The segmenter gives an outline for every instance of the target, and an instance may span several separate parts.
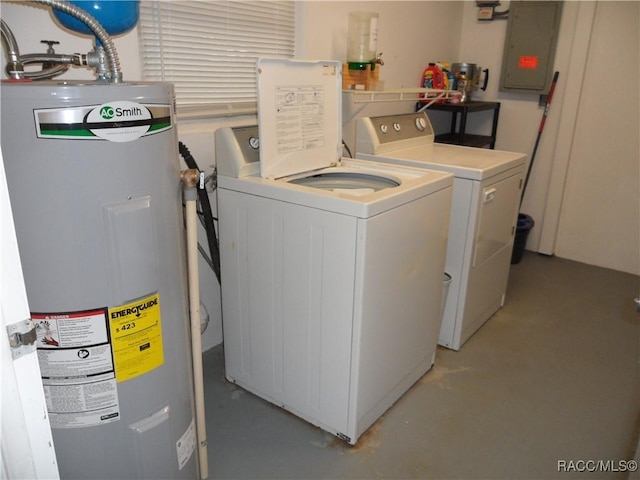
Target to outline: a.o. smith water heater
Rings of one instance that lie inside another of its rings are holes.
[[[1,143],[27,293],[37,331],[37,349],[61,478],[184,478],[195,479],[198,471],[189,331],[186,261],[173,87],[169,84],[66,82],[49,80],[40,82],[4,81],[1,90]]]

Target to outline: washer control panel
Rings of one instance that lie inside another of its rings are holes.
[[[260,150],[259,131],[257,125],[242,127],[224,127],[215,131],[215,140],[216,160],[218,175],[227,176],[238,178],[253,175],[258,175],[260,172]]]
[[[380,144],[405,140],[414,138],[434,136],[434,133],[430,121],[424,112],[410,114],[370,117],[370,120],[374,128]]]

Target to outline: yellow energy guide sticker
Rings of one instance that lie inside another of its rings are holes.
[[[110,330],[116,377],[117,382],[122,382],[146,373],[162,365],[164,361],[163,354],[162,334],[159,295],[156,293],[127,304],[109,309]]]

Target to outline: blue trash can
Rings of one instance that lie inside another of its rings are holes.
[[[517,264],[521,261],[527,241],[528,236],[535,223],[532,217],[526,214],[519,213],[518,217],[514,242],[511,259],[511,264]]]

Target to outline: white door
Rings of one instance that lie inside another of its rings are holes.
[[[13,359],[12,352],[7,334],[7,326],[18,324],[30,316],[7,188],[4,166],[0,152],[0,339],[0,356],[2,387],[0,402],[1,429],[0,436],[1,455],[0,462],[0,479],[58,479],[59,475],[35,346]]]
[[[640,190],[638,186],[639,169],[638,154],[640,143],[638,107],[640,100],[638,88],[626,88],[622,86],[628,78],[636,87],[639,74],[638,55],[640,16],[639,2],[565,2],[578,6],[573,52],[565,81],[568,86],[563,102],[556,105],[562,113],[554,155],[540,241],[540,252],[581,262],[636,274],[640,273]],[[623,65],[614,82],[618,86],[615,101],[604,101],[602,97],[601,65]]]

